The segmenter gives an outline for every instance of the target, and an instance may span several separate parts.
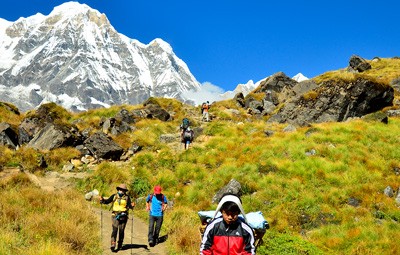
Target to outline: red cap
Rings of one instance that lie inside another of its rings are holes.
[[[160,185],[159,187],[158,185],[154,187],[154,193],[157,194],[161,194],[162,189]]]

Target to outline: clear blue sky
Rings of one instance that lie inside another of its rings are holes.
[[[106,15],[116,30],[125,35],[146,44],[156,38],[161,38],[170,44],[177,56],[187,63],[188,67],[199,82],[209,82],[226,90],[232,90],[240,83],[245,83],[249,80],[258,81],[281,70],[291,77],[300,72],[310,78],[328,71],[346,67],[352,54],[356,54],[368,59],[375,57],[392,57],[400,55],[400,40],[399,1],[353,0],[321,1],[307,0],[302,1],[286,0],[277,1],[259,0],[204,0],[200,1],[180,0],[77,0],[77,2],[84,3]],[[68,1],[52,0],[1,0],[0,17],[10,21],[40,13],[48,15],[55,6]]]

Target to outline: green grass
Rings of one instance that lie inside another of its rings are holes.
[[[399,187],[399,177],[394,170],[400,167],[400,118],[390,118],[388,124],[365,120],[354,120],[343,123],[323,123],[297,129],[293,132],[283,132],[284,124],[266,124],[265,120],[252,118],[241,108],[237,114],[231,114],[224,110],[237,107],[231,99],[213,104],[210,112],[217,117],[211,123],[201,123],[193,116],[192,121],[194,127],[202,125],[203,133],[196,138],[192,148],[186,151],[177,148],[176,144],[165,144],[160,141],[160,134],[177,134],[181,119],[191,113],[199,115],[198,109],[170,99],[152,99],[173,114],[173,120],[166,122],[150,119],[140,120],[133,124],[136,130],[112,137],[125,149],[136,143],[144,148],[125,162],[100,162],[89,178],[77,182],[77,191],[67,191],[55,199],[37,189],[22,175],[0,182],[0,206],[7,205],[7,209],[1,208],[0,254],[8,254],[11,248],[15,249],[15,254],[34,254],[28,251],[33,250],[39,254],[99,254],[98,236],[87,224],[98,224],[92,221],[87,222],[80,217],[85,216],[83,193],[96,188],[105,196],[115,192],[115,186],[121,183],[127,183],[133,198],[142,198],[151,192],[154,185],[161,184],[165,194],[175,205],[167,212],[162,234],[169,234],[168,244],[169,254],[197,254],[200,241],[198,211],[216,209],[211,200],[216,192],[234,178],[241,183],[243,191],[243,205],[246,211],[261,211],[271,226],[264,238],[264,242],[256,254],[400,254],[400,245],[394,241],[400,239],[399,223],[400,213],[395,200],[384,195],[383,191],[388,185],[397,191]],[[47,171],[61,171],[62,166],[71,159],[79,157],[78,152],[70,147],[47,152],[41,152],[23,147],[17,152],[0,146],[0,172],[5,167],[21,167],[25,170],[41,174]],[[78,114],[68,114],[56,107],[55,112],[62,122],[76,123],[80,130],[91,127],[93,132],[100,128],[98,123],[102,117],[112,117],[123,108],[133,110],[142,106],[117,106],[107,109],[100,109]],[[379,62],[371,62],[373,69],[362,75],[386,84],[398,74],[399,60],[382,58]],[[316,78],[319,83],[332,80],[350,81],[360,76],[340,70],[326,73]],[[24,114],[6,113],[0,106],[2,120],[16,125],[15,118],[22,121]],[[67,227],[62,229],[42,219],[53,214]],[[137,216],[146,220],[145,204],[139,202]],[[49,162],[47,168],[41,169],[36,162],[41,155]],[[71,234],[80,235],[86,226],[88,230],[83,240],[76,240]],[[356,208],[348,203],[351,198],[361,202]],[[45,203],[56,203],[54,212],[46,207]],[[275,131],[272,136],[265,136],[265,130]],[[308,155],[313,149],[316,154]],[[310,100],[316,95],[309,94]]]

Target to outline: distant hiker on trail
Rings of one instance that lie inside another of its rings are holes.
[[[154,186],[154,193],[149,195],[146,199],[146,211],[149,211],[149,221],[148,242],[150,247],[154,247],[155,245],[159,243],[159,235],[162,225],[164,212],[167,208],[167,204],[168,202],[166,197],[161,193],[162,189],[161,186]]]
[[[190,127],[190,121],[186,118],[185,117],[182,121],[182,123],[180,126],[181,138],[181,142],[183,145],[184,149],[188,149],[190,144],[193,142],[194,136],[194,132]]]
[[[186,150],[191,146],[189,145],[193,142],[194,136],[194,132],[189,126],[183,133],[181,142]]]
[[[111,195],[107,200],[100,196],[100,204],[107,204],[112,203],[111,211],[112,208],[112,224],[111,245],[111,251],[115,252],[122,248],[124,237],[124,231],[127,223],[128,217],[128,210],[134,208],[135,204],[127,194],[128,190],[126,184],[121,184],[116,188],[118,193]],[[116,241],[118,231],[119,233],[118,244],[118,248],[116,248]]]
[[[243,220],[239,218],[239,214],[245,215],[240,198],[234,195],[228,194],[221,198],[217,208],[216,213],[220,211],[222,215],[221,217],[215,218],[209,223],[204,232],[201,243],[200,251],[200,255],[214,255],[219,254],[242,255],[255,255],[255,244],[254,246],[255,239],[253,229]]]
[[[202,104],[202,121],[210,122],[208,121],[210,121],[209,118],[209,111],[210,107],[209,102],[208,100],[207,102]]]

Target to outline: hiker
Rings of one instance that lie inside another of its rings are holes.
[[[112,209],[112,224],[111,245],[111,251],[115,252],[122,248],[124,237],[124,232],[128,219],[128,210],[134,208],[135,204],[127,194],[128,189],[126,184],[121,184],[116,187],[118,193],[111,195],[108,199],[104,199],[101,195],[100,200],[100,204],[107,204],[112,203],[110,210]],[[119,232],[118,237],[118,248],[116,248],[116,241],[118,232]]]
[[[162,226],[163,220],[163,216],[164,212],[167,208],[168,201],[165,195],[161,194],[162,188],[158,185],[154,187],[154,193],[149,195],[146,199],[146,211],[149,211],[149,221],[148,240],[149,246],[152,247],[159,243],[159,234]]]
[[[254,246],[255,239],[252,228],[245,222],[246,218],[241,202],[240,198],[231,194],[227,194],[222,197],[219,203],[214,218],[218,212],[221,212],[222,216],[213,219],[206,227],[202,238],[200,250],[200,255],[224,254],[237,255],[251,255],[255,254],[255,244]],[[244,218],[244,220],[239,216],[240,212]]]
[[[188,149],[190,145],[193,141],[194,137],[194,132],[189,126],[181,135],[181,142],[186,150]]]
[[[184,149],[188,149],[189,148],[189,144],[193,141],[194,137],[194,133],[192,129],[190,127],[190,122],[188,118],[184,118],[182,121],[182,123],[180,126],[181,143],[183,144]]]
[[[202,104],[202,121],[210,122],[209,121],[209,111],[210,107],[209,102],[208,100],[207,102]]]

